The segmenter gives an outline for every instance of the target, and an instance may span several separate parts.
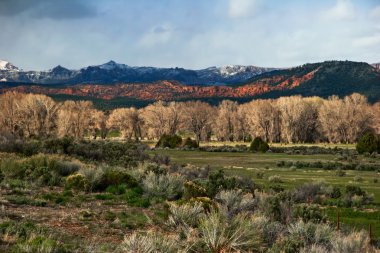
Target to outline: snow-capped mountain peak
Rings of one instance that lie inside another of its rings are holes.
[[[115,62],[115,61],[112,60],[108,62],[101,65],[94,66],[94,67],[98,67],[102,69],[108,70],[112,70],[117,68],[121,69],[125,69],[128,68],[128,65],[124,64],[120,64]]]
[[[50,70],[52,72],[64,72],[71,71],[65,68],[60,65],[57,66]]]
[[[8,61],[0,60],[0,70],[16,71],[19,71],[19,69],[9,62]]]

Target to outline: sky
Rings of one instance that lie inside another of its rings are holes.
[[[235,64],[268,67],[290,67],[306,63],[330,60],[343,60],[362,61],[371,63],[380,62],[380,0],[180,0],[0,0],[0,59],[8,61],[25,70],[47,70],[59,65],[72,69],[101,64],[110,60],[134,66],[179,67],[195,69]]]

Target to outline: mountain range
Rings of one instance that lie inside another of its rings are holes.
[[[44,71],[23,71],[7,61],[0,61],[0,80],[8,82],[18,82],[38,84],[59,84],[63,85],[82,84],[111,84],[115,83],[146,82],[152,82],[166,80],[171,80],[180,82],[189,85],[201,84],[204,85],[213,85],[230,84],[245,81],[252,77],[275,69],[276,68],[267,68],[252,66],[231,65],[220,67],[210,67],[205,69],[195,70],[180,68],[135,67],[110,61],[104,64],[85,67],[78,70],[70,70],[59,65],[50,70]]]
[[[344,96],[357,92],[367,96],[370,102],[380,101],[380,64],[370,64],[362,62],[342,61],[330,61],[308,64],[286,69],[264,68],[249,66],[228,66],[219,68],[213,67],[201,70],[188,70],[181,68],[132,67],[111,61],[105,64],[83,68],[79,70],[71,70],[58,66],[49,71],[23,71],[9,63],[0,63],[0,92],[11,90],[46,94],[57,99],[90,99],[106,108],[112,108],[122,106],[142,106],[157,100],[175,100],[179,101],[195,99],[215,103],[223,99],[229,99],[242,102],[257,98],[276,98],[282,96],[297,95],[327,97],[333,95]]]

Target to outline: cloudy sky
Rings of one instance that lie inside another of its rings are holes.
[[[84,66],[100,64],[112,60],[134,66],[184,67],[197,69],[212,66],[235,64],[275,67],[288,67],[305,63],[329,60],[348,60],[372,62],[380,62],[380,0],[188,0],[4,0],[0,0],[0,59],[7,60],[26,70],[38,70],[49,69],[59,64],[68,68],[79,68]]]

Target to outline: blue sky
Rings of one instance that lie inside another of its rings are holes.
[[[26,70],[38,70],[49,69],[59,64],[72,69],[104,63],[110,60],[134,66],[184,67],[195,69],[233,64],[251,65],[271,67],[288,67],[310,62],[317,62],[327,60],[348,60],[372,62],[380,62],[380,0],[237,0],[64,0],[0,0],[0,59],[7,60]]]

